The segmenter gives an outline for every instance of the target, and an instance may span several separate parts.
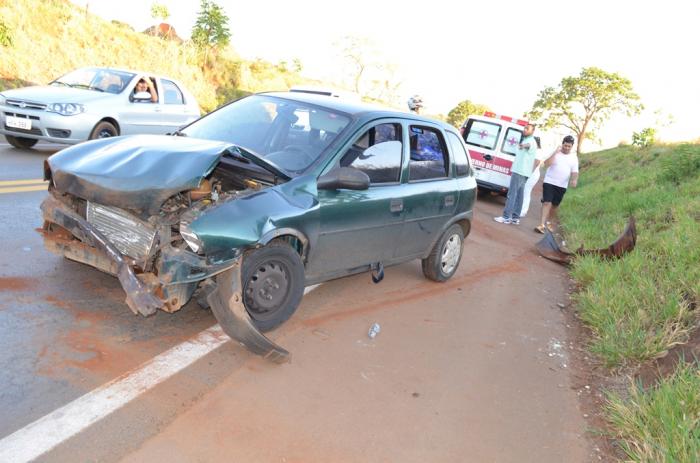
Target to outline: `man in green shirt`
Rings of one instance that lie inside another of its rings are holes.
[[[534,173],[537,145],[533,136],[535,128],[533,124],[528,124],[523,131],[523,136],[520,143],[513,163],[511,169],[511,176],[506,203],[502,216],[496,217],[493,219],[499,223],[519,225],[524,193],[524,186],[528,179]]]

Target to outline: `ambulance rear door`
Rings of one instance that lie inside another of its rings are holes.
[[[504,122],[496,119],[474,116],[470,116],[463,126],[463,138],[468,148],[470,157],[475,171],[475,177],[479,187],[491,190],[503,192],[508,190],[509,178],[504,182],[503,175],[496,170],[501,162],[503,157],[497,154],[502,144],[503,135],[505,131]]]

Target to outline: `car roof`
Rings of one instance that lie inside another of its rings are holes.
[[[445,128],[450,128],[454,131],[458,130],[442,121],[412,113],[404,112],[391,108],[382,105],[337,97],[300,92],[264,92],[257,95],[265,95],[277,97],[325,107],[332,110],[345,113],[360,119],[375,119],[381,117],[393,117],[414,120],[418,122],[426,122],[439,125]]]
[[[131,73],[137,75],[143,75],[151,77],[165,78],[180,83],[177,79],[164,75],[152,72],[142,71],[138,70],[121,68],[101,66],[86,66],[76,69],[100,69],[112,71],[121,72]]]

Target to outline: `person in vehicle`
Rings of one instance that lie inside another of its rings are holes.
[[[150,93],[151,97],[150,102],[154,103],[158,101],[158,97],[153,83],[150,78],[144,76],[138,81],[134,89],[134,95],[142,92],[146,92]]]

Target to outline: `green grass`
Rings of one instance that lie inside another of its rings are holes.
[[[638,241],[634,251],[618,260],[606,261],[589,255],[575,260],[571,274],[580,286],[575,296],[580,318],[592,331],[589,348],[609,367],[634,366],[667,353],[669,349],[688,340],[690,332],[697,328],[700,297],[700,145],[686,144],[673,146],[655,146],[639,150],[628,146],[582,156],[579,188],[568,191],[560,213],[571,248],[584,243],[587,248],[604,247],[611,243],[623,228],[628,217],[633,214],[637,219]],[[629,461],[652,463],[696,463],[700,461],[700,369],[697,361],[690,363],[682,362],[672,376],[660,379],[656,385],[646,390],[634,384],[627,395],[609,394],[604,412],[610,424],[611,431]]]
[[[621,260],[606,262],[594,257],[578,258],[572,269],[572,275],[580,285],[580,291],[575,295],[581,318],[591,329],[594,335],[590,347],[610,367],[639,363],[662,355],[675,345],[686,341],[690,330],[696,325],[698,318],[692,309],[700,298],[700,145],[677,145],[639,150],[627,147],[583,155],[579,188],[570,190],[562,207],[561,214],[569,243],[573,248],[583,243],[588,248],[607,246],[617,237],[630,214],[637,218],[638,241],[636,249]]]
[[[615,394],[609,395],[606,411],[614,428],[620,447],[631,461],[649,463],[670,462],[677,463],[697,463],[700,459],[700,372],[697,363],[681,363],[674,374],[665,381],[647,390],[637,383],[630,387],[629,394],[625,399]]]

